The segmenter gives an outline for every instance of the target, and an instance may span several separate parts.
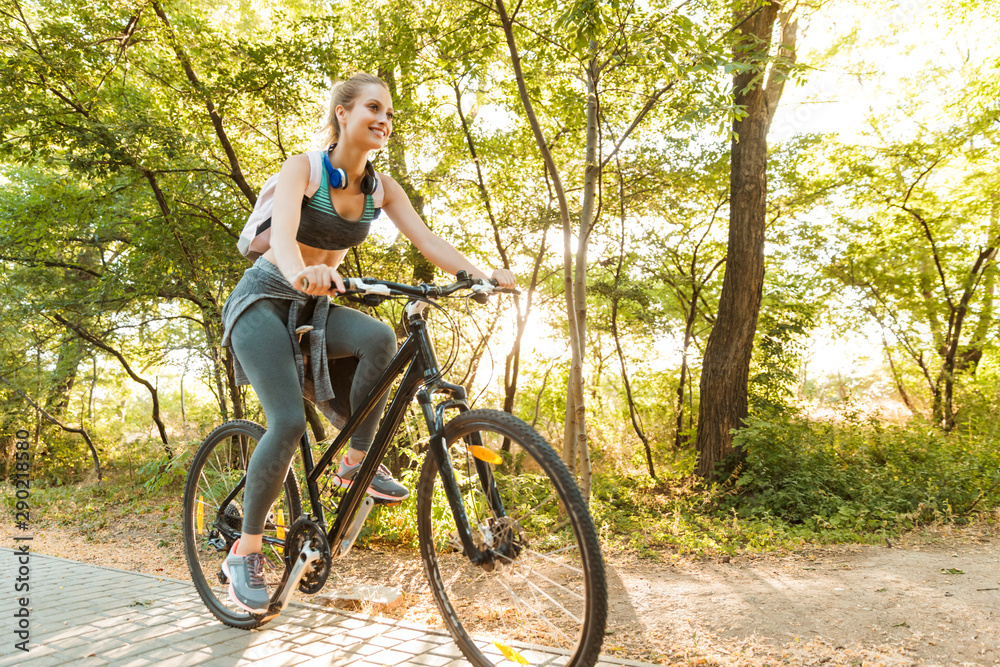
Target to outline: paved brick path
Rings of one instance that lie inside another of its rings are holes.
[[[468,665],[447,634],[412,624],[351,614],[307,604],[293,602],[282,616],[257,631],[250,632],[226,627],[208,613],[190,582],[86,564],[32,553],[30,564],[30,649],[28,654],[16,649],[11,619],[17,604],[14,589],[15,555],[11,549],[0,549],[3,601],[0,607],[0,666],[16,665],[27,667],[111,665],[139,667],[144,665],[171,666],[204,665],[208,666],[347,665],[359,667],[455,667]],[[558,653],[525,652],[534,665],[562,665],[566,659]],[[599,665],[645,665],[607,657]]]

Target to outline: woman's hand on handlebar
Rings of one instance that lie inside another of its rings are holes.
[[[507,269],[497,269],[493,271],[491,278],[497,283],[497,285],[502,288],[512,288],[516,286],[516,278],[513,272]]]
[[[322,264],[307,267],[293,277],[292,284],[296,289],[311,295],[325,295],[335,292],[345,292],[343,280],[337,271],[332,267]]]

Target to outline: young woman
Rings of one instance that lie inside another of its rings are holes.
[[[253,387],[265,412],[268,428],[249,460],[244,498],[243,532],[224,563],[233,601],[247,611],[259,613],[267,610],[269,598],[263,575],[262,536],[268,511],[280,492],[290,462],[306,426],[303,407],[301,362],[296,357],[294,331],[312,310],[310,324],[317,324],[316,312],[327,316],[311,333],[314,357],[333,359],[356,357],[358,365],[350,392],[352,409],[364,398],[397,350],[393,328],[357,310],[328,304],[328,295],[345,289],[337,268],[349,249],[363,241],[380,204],[397,228],[408,237],[427,259],[451,275],[463,269],[476,278],[495,278],[503,287],[514,287],[513,273],[503,269],[487,274],[424,225],[400,186],[391,177],[366,170],[369,152],[383,148],[391,134],[394,113],[388,87],[374,75],[358,74],[333,88],[326,128],[332,141],[319,189],[311,198],[305,196],[310,179],[310,160],[305,153],[288,158],[280,172],[273,202],[270,248],[245,274],[223,308],[224,343],[231,345],[241,371]],[[342,485],[349,486],[374,437],[387,398],[356,430],[335,479]],[[401,501],[410,494],[382,465],[368,492],[379,497]],[[328,169],[342,169],[348,179],[346,189],[330,188]],[[332,395],[328,376],[320,371],[316,395]]]

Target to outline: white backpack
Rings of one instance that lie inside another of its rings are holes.
[[[275,174],[268,178],[262,188],[252,211],[238,239],[237,246],[242,255],[253,260],[266,253],[270,246],[270,223],[264,230],[259,230],[260,226],[272,218],[273,202],[279,174]],[[323,156],[328,149],[320,149],[304,153],[309,159],[310,168],[309,179],[304,195],[310,198],[318,191],[322,180],[323,167]],[[372,196],[375,208],[381,208],[384,193],[380,179],[378,179],[378,185]]]

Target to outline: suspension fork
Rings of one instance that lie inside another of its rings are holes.
[[[444,436],[443,427],[436,420],[429,392],[422,390],[417,397],[431,434],[429,448],[437,463],[439,476],[455,522],[457,532],[465,553],[473,564],[483,564],[492,560],[492,554],[487,550],[480,549],[475,543],[459,486],[456,479]]]
[[[470,409],[465,402],[465,391],[463,387],[438,380],[433,385],[418,392],[417,398],[431,434],[429,447],[438,464],[438,473],[455,521],[457,532],[466,554],[472,563],[478,565],[488,565],[495,559],[492,549],[480,549],[475,543],[473,529],[466,511],[464,499],[458,485],[444,433],[444,411],[454,407],[462,413]],[[490,467],[484,462],[474,459],[476,471],[495,516],[504,516],[503,507]],[[450,394],[452,398],[444,401],[434,409],[430,396],[435,390]]]

